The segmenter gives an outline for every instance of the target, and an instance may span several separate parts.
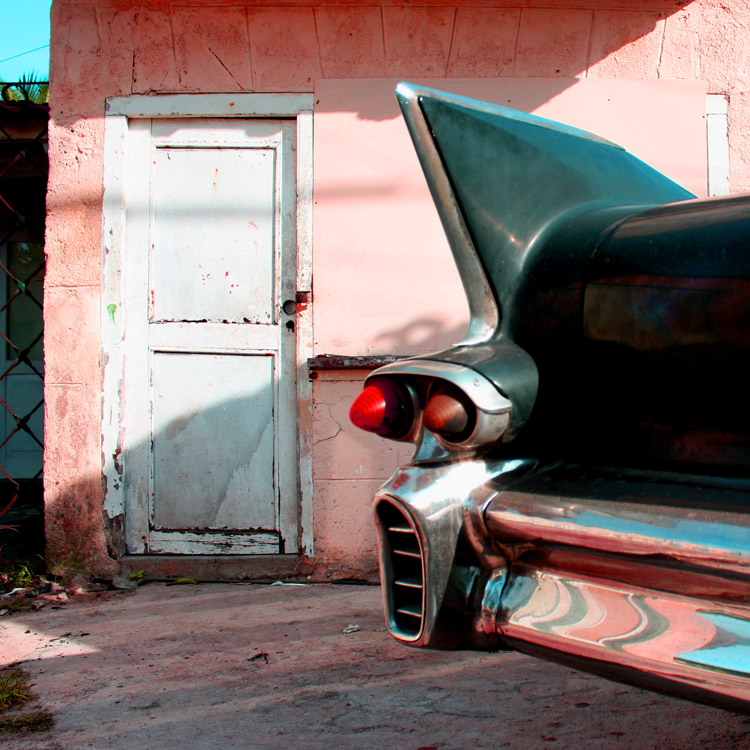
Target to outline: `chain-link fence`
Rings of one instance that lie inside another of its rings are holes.
[[[43,439],[43,304],[45,200],[48,170],[47,133],[49,110],[46,101],[46,83],[0,83],[0,458],[0,557],[8,559],[40,551],[43,545],[41,484]]]

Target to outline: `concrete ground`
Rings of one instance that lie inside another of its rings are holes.
[[[459,750],[481,748],[628,748],[668,750],[750,748],[750,718],[626,687],[515,653],[432,652],[401,647],[383,629],[379,588],[369,586],[212,584],[177,586],[150,583],[135,591],[74,598],[62,606],[0,617],[0,665],[19,663],[31,673],[39,705],[53,713],[56,723],[49,732],[0,738],[0,746],[19,750],[77,750],[84,748],[127,750],[278,749]]]

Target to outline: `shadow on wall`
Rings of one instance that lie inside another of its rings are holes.
[[[389,43],[382,76],[371,75],[372,81],[388,79],[394,84],[400,80],[428,86],[439,80],[439,89],[471,98],[477,85],[483,88],[481,98],[528,112],[533,111],[585,77],[642,79],[660,77],[668,17],[683,9],[690,2],[647,0],[636,9],[506,8],[470,8],[442,9],[442,17],[428,16],[427,9],[388,9],[394,12],[385,16],[383,34]],[[358,96],[337,101],[335,96],[316,102],[316,112],[356,112],[359,119],[384,120],[399,117],[399,110],[393,98],[386,102],[373,94],[372,87],[363,85]],[[510,78],[521,83],[511,101],[502,95],[487,97],[486,85],[490,79],[507,86]],[[523,87],[523,78],[547,79],[530,87]],[[394,25],[399,13],[405,28],[413,24],[408,34]],[[316,87],[336,84],[324,76],[316,80]],[[405,48],[397,60],[399,45],[392,42],[396,38]],[[347,79],[346,74],[329,78]]]
[[[635,0],[618,3],[619,9],[599,8],[594,1],[586,0],[570,7],[534,7],[530,4],[475,7],[421,7],[329,5],[288,8],[244,7],[238,2],[232,8],[194,7],[114,7],[91,3],[55,3],[52,10],[53,33],[51,54],[54,106],[68,124],[100,114],[103,97],[145,93],[252,92],[314,91],[320,81],[351,79],[502,79],[528,77],[556,79],[546,96],[565,89],[573,78],[584,76],[646,78],[679,76],[664,45],[667,20],[690,4],[690,0]],[[374,106],[365,97],[356,111],[366,120],[393,117]]]
[[[509,78],[501,77],[493,79],[486,78],[470,79],[430,78],[404,76],[398,78],[361,81],[350,79],[338,81],[321,81],[317,87],[316,114],[333,113],[356,113],[356,119],[375,122],[401,119],[401,112],[394,94],[395,86],[402,81],[484,101],[531,113],[543,105],[578,83],[582,80],[573,76],[562,78]],[[388,187],[375,186],[372,195],[389,192]]]
[[[184,369],[179,382],[172,383],[169,394],[157,384],[153,409],[153,429],[144,424],[141,436],[125,437],[122,450],[105,458],[114,476],[103,477],[92,473],[83,474],[76,482],[46,489],[46,513],[47,559],[50,571],[68,576],[78,573],[109,580],[124,567],[138,568],[138,555],[181,555],[217,556],[230,563],[232,557],[288,554],[296,560],[297,551],[288,544],[289,516],[298,512],[300,503],[296,478],[282,477],[284,461],[297,463],[297,423],[289,422],[278,402],[272,410],[272,386],[261,387],[235,398],[222,397],[222,377],[208,381],[197,367]],[[380,485],[390,471],[362,484],[368,488],[358,493],[342,481],[340,490],[324,489],[316,525],[316,561],[299,560],[308,575],[326,567],[333,578],[373,578],[378,564],[370,512],[371,484]],[[347,450],[346,439],[326,444],[326,455],[340,458]],[[294,563],[267,564],[269,575],[278,567],[287,571]],[[202,575],[220,565],[208,562]],[[348,493],[345,503],[338,496],[338,491]],[[71,451],[78,450],[72,435]]]
[[[460,323],[454,326],[446,326],[445,321],[432,317],[425,317],[411,320],[401,327],[384,330],[374,339],[373,344],[376,351],[393,352],[436,352],[456,344],[466,335],[467,323]]]
[[[222,378],[208,378],[194,363],[203,355],[191,355],[193,369],[185,367],[179,382],[160,383],[157,369],[151,428],[145,418],[140,436],[125,436],[122,450],[107,458],[115,473],[114,477],[84,476],[77,482],[46,494],[47,557],[53,569],[107,576],[118,572],[116,560],[129,552],[139,554],[163,551],[150,537],[151,532],[173,532],[177,548],[181,534],[197,537],[214,532],[225,533],[224,540],[212,545],[206,538],[207,554],[272,554],[284,552],[284,538],[280,531],[278,496],[278,440],[297,443],[296,422],[289,426],[275,420],[272,387],[258,387],[239,398],[222,398]],[[222,365],[228,372],[239,358],[247,361],[253,357],[228,355]],[[128,535],[131,549],[126,548],[124,505],[131,528]],[[298,505],[296,496],[284,500]],[[109,491],[106,504],[102,493]],[[106,532],[102,527],[102,507]]]
[[[333,95],[316,105],[316,112],[355,112],[359,119],[385,120],[400,117],[390,83],[381,97],[368,86],[366,77],[427,83],[438,77],[446,90],[472,96],[471,80],[547,78],[543,85],[517,88],[523,101],[498,101],[531,111],[571,86],[583,74],[601,77],[658,77],[666,19],[684,6],[684,2],[643,2],[637,10],[521,8],[390,8],[374,14],[376,29],[363,25],[382,44],[379,61],[358,72],[360,95],[344,102]],[[53,41],[53,116],[57,141],[52,151],[70,177],[69,187],[97,158],[77,157],[75,164],[62,158],[62,153],[82,153],[78,141],[100,137],[102,102],[106,96],[150,92],[312,90],[316,82],[353,77],[352,60],[362,59],[361,39],[357,35],[332,46],[325,35],[338,33],[336,23],[315,23],[317,13],[334,20],[337,13],[371,14],[372,8],[295,8],[295,36],[311,42],[310,75],[303,69],[307,62],[293,58],[300,50],[293,45],[281,48],[277,56],[266,55],[276,78],[264,78],[254,69],[247,83],[251,45],[257,44],[257,35],[239,52],[236,43],[223,50],[216,47],[216,18],[209,9],[159,11],[158,31],[170,37],[152,48],[177,50],[173,78],[162,58],[149,67],[135,41],[146,28],[157,29],[151,9],[117,9],[118,24],[113,24],[114,8],[54,3],[53,14],[58,33]],[[169,482],[176,510],[167,512],[167,523],[188,523],[188,510],[201,521],[227,530],[239,520],[223,521],[220,515],[241,496],[240,490],[229,492],[235,470],[217,470],[195,461],[216,438],[228,455],[239,456],[238,467],[251,465],[262,441],[258,434],[255,446],[247,435],[239,443],[221,421],[227,410],[239,415],[253,413],[254,405],[240,398],[209,409],[202,426],[178,430],[176,434],[202,437],[182,444],[182,461],[200,476],[200,493],[188,482]],[[48,552],[51,558],[85,566],[122,549],[122,514],[113,513],[109,540],[102,529],[102,483],[99,474],[85,475],[72,486],[47,488]],[[67,227],[93,226],[99,220],[100,192],[88,196],[62,191],[60,182],[53,187],[49,204],[53,240],[71,256],[80,240]],[[461,337],[464,328],[426,314],[403,325],[386,325],[378,334],[380,350],[437,350]],[[154,451],[168,444],[178,418],[154,430]],[[146,436],[118,457],[124,466],[151,448]],[[86,34],[86,23],[92,31],[84,57],[65,35]],[[68,436],[57,433],[57,442],[76,446],[75,425],[70,424]],[[80,59],[87,59],[87,85],[81,94]],[[121,77],[114,81],[110,50],[116,50]],[[76,454],[71,446],[60,444],[61,462]],[[304,85],[283,79],[291,71],[307,80]],[[50,266],[60,274],[63,260],[52,256]],[[206,485],[212,488],[212,503],[202,502]],[[228,12],[246,17],[250,10],[234,7]],[[175,35],[189,22],[189,32],[178,40]],[[148,509],[148,490],[141,489],[141,500]],[[91,455],[91,445],[82,445],[81,455]],[[70,477],[74,467],[53,472]],[[162,470],[154,463],[157,485]],[[211,64],[204,76],[200,67]],[[165,521],[157,512],[156,523]]]

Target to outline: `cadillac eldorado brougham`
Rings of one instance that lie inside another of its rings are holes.
[[[377,492],[374,503],[387,625],[393,637],[406,644],[439,648],[516,649],[626,681],[734,709],[749,710],[750,700],[750,196],[701,200],[611,142],[580,130],[504,108],[401,83],[396,93],[450,244],[469,302],[470,324],[464,341],[445,351],[398,361],[373,371],[351,409],[353,424],[385,438],[415,443],[414,456]]]

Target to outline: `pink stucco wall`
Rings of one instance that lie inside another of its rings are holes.
[[[320,80],[316,85],[314,259],[315,295],[315,350],[341,354],[415,354],[443,349],[461,339],[468,321],[467,307],[458,275],[413,147],[393,94],[397,78]],[[526,79],[431,79],[413,81],[445,90],[536,114],[590,130],[620,145],[701,197],[706,195],[706,106],[704,82],[679,80]]]
[[[135,2],[128,0],[54,0],[52,14],[50,164],[47,243],[48,261],[45,297],[46,418],[45,477],[49,561],[107,577],[115,571],[117,521],[103,518],[101,474],[101,355],[99,320],[104,103],[107,97],[141,93],[241,91],[321,91],[329,79],[436,78],[552,78],[567,86],[571,79],[684,79],[704,82],[708,92],[729,94],[730,179],[734,192],[750,191],[749,7],[738,0],[612,0],[604,10],[598,0],[509,0],[479,0],[470,6],[454,2],[323,3],[198,0]],[[359,472],[350,445],[339,455],[331,455],[331,441],[323,441],[314,456],[316,548],[320,569],[368,571],[373,561],[369,500],[372,488],[392,469],[399,448],[364,440],[359,448],[368,452]],[[316,384],[316,436],[325,436],[330,414],[342,411],[358,386],[342,374]],[[325,246],[316,247],[316,286],[326,284]],[[445,263],[446,272],[434,280],[437,295],[455,284]],[[462,315],[461,301],[451,298],[453,307],[439,333]],[[354,355],[386,346],[362,339]],[[420,331],[394,332],[402,337],[432,335],[429,323]],[[319,339],[320,352],[337,346],[332,337]],[[325,300],[320,311],[321,337],[325,334]],[[369,113],[382,121],[382,110]]]

